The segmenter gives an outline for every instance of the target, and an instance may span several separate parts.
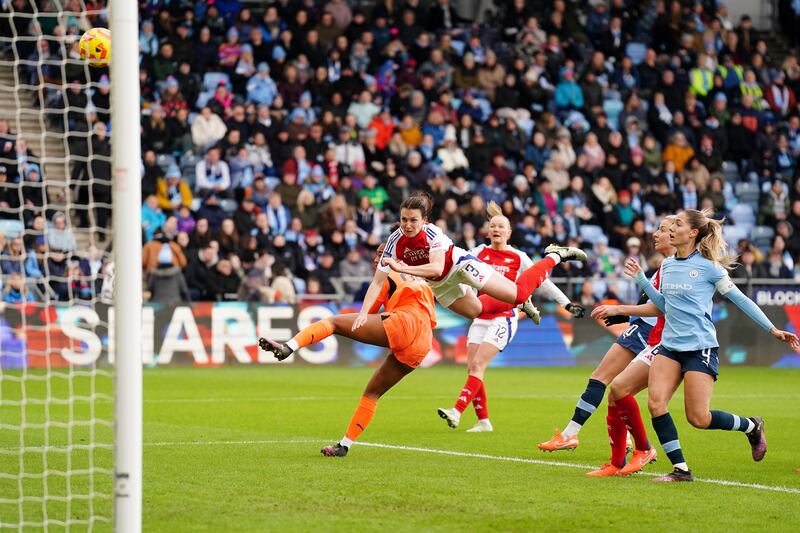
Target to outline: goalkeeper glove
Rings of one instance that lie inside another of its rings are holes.
[[[571,313],[574,318],[583,318],[585,314],[585,309],[581,304],[570,303],[565,306],[566,310]]]

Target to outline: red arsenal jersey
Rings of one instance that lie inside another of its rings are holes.
[[[403,262],[410,266],[416,266],[428,264],[430,251],[445,250],[445,264],[441,275],[434,278],[429,278],[430,281],[440,281],[448,275],[453,265],[453,242],[439,227],[432,224],[424,224],[420,232],[414,238],[408,238],[399,228],[390,235],[381,259],[390,257]],[[378,268],[384,272],[389,272],[390,268],[379,264]]]
[[[654,346],[660,344],[662,338],[662,334],[665,324],[665,318],[663,315],[658,317],[656,322],[649,335],[647,341],[648,345]],[[660,290],[660,281],[661,269],[660,266],[653,279],[653,285],[656,290]]]
[[[531,267],[533,264],[532,260],[525,254],[511,247],[505,250],[497,250],[485,245],[480,245],[469,252],[482,261],[490,265],[498,272],[510,280],[515,282],[518,277],[519,273]],[[512,309],[499,313],[483,314],[478,317],[481,319],[490,319],[498,317],[513,317],[516,312]]]

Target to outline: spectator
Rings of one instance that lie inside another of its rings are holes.
[[[745,249],[739,256],[738,261],[731,277],[735,279],[744,279],[748,281],[753,278],[763,278],[767,277],[767,273],[762,265],[756,262],[756,257],[753,251],[749,249]]]
[[[241,283],[241,278],[233,267],[232,261],[228,259],[221,259],[216,264],[214,274],[216,278],[214,300],[219,301],[237,301],[239,288]]]
[[[766,262],[764,266],[766,277],[774,279],[793,279],[793,274],[784,262],[780,251],[774,249],[769,252]]]
[[[156,195],[158,200],[159,207],[163,210],[177,213],[182,207],[191,208],[193,197],[190,189],[187,183],[182,180],[181,172],[177,165],[173,164],[167,169],[164,179],[158,179]]]
[[[364,185],[362,189],[359,193],[359,197],[364,196],[368,197],[372,206],[379,210],[383,209],[383,205],[389,198],[388,194],[383,186],[379,185],[376,177],[372,175],[367,175],[364,180]]]
[[[157,231],[151,241],[144,245],[142,249],[142,268],[147,275],[161,265],[173,266],[182,269],[186,267],[187,263],[186,258],[180,246],[176,242],[169,240],[163,232]]]
[[[2,298],[3,302],[12,304],[30,302],[36,301],[34,294],[29,291],[25,283],[25,279],[21,273],[17,272],[12,272],[8,277],[7,281],[2,291]]]
[[[275,235],[282,235],[288,230],[291,219],[291,214],[288,208],[283,204],[281,194],[274,192],[269,195],[269,202],[265,210],[267,218],[270,234]]]
[[[150,294],[149,301],[153,303],[159,303],[168,306],[172,306],[191,301],[188,287],[182,271],[177,267],[173,265],[169,257],[170,253],[166,252],[160,255],[159,262],[154,270],[149,272],[147,279],[147,289]]]
[[[152,240],[154,235],[163,225],[167,218],[159,206],[157,197],[152,195],[147,197],[142,207],[141,212],[142,225],[145,237],[145,241],[148,242]]]
[[[676,172],[682,172],[685,165],[694,155],[694,151],[687,141],[686,136],[679,132],[674,134],[670,143],[666,146],[662,157],[665,162],[672,161],[675,165]]]
[[[247,84],[247,99],[260,105],[270,106],[278,92],[276,83],[270,76],[270,66],[265,62],[260,62],[257,68],[257,74],[250,79]]]
[[[355,281],[344,282],[343,286],[345,293],[354,295],[354,299],[357,301],[363,300],[363,297],[369,284],[369,280],[374,273],[374,268],[371,262],[368,261],[364,258],[368,255],[366,250],[354,248],[351,248],[340,268],[341,277],[359,278],[363,278],[361,282]]]
[[[561,72],[561,79],[556,87],[554,96],[556,109],[562,112],[567,112],[573,110],[581,110],[584,105],[584,100],[581,88],[574,80],[574,71],[568,67]]]
[[[759,216],[759,223],[768,226],[775,227],[778,222],[786,220],[789,214],[789,196],[784,183],[779,179],[775,179],[770,188],[760,203]]]
[[[72,230],[67,227],[67,216],[62,212],[56,212],[51,219],[53,226],[48,232],[48,246],[53,250],[57,250],[65,252],[75,252],[77,248],[77,244],[75,236]]]
[[[219,147],[215,146],[208,150],[206,157],[197,163],[196,168],[196,187],[199,194],[204,195],[213,191],[216,195],[227,196],[231,195],[230,187],[231,187],[230,171],[227,163],[221,159],[221,151]]]
[[[321,232],[324,237],[330,237],[336,229],[343,229],[345,220],[355,220],[355,209],[348,203],[343,195],[337,195],[327,204],[323,207],[321,215]]]
[[[218,282],[218,278],[215,273],[215,268],[218,261],[218,243],[215,241],[209,241],[202,247],[191,255],[188,260],[188,264],[184,272],[185,278],[192,301],[216,301],[218,295],[222,294],[222,288]]]
[[[225,124],[219,116],[213,112],[209,106],[204,106],[199,114],[194,120],[191,127],[193,144],[201,151],[207,150],[212,146],[224,138],[227,131]]]

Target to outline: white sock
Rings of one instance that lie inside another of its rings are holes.
[[[689,470],[688,466],[686,462],[682,462],[680,463],[674,464],[673,467],[681,470],[685,472],[688,472]]]
[[[755,429],[755,424],[751,419],[747,418],[745,419],[748,423],[747,427],[744,431],[745,433],[749,433]]]
[[[340,440],[339,444],[342,446],[349,448],[353,445],[353,441],[345,436]]]
[[[571,420],[566,427],[562,432],[562,437],[568,438],[572,437],[578,434],[582,427],[582,425],[576,422]]]
[[[559,254],[555,253],[550,253],[545,256],[546,257],[553,259],[556,265],[560,264],[561,260],[561,258]]]
[[[296,351],[299,347],[299,345],[297,341],[293,338],[286,343],[286,345],[292,349],[292,351]]]

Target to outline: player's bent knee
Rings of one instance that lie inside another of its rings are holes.
[[[663,415],[667,412],[667,401],[659,398],[648,398],[648,409],[652,417]]]
[[[711,422],[711,413],[706,410],[705,412],[695,411],[687,411],[686,414],[687,421],[694,427],[700,429],[704,429],[708,428]]]
[[[609,401],[617,400],[625,396],[629,393],[624,385],[620,384],[613,380],[608,387],[608,397]]]

